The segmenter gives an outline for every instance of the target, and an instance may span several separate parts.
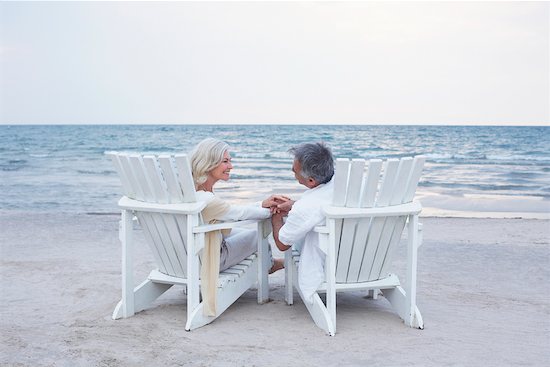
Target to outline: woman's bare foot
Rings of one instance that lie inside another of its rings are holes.
[[[271,274],[275,272],[284,268],[284,259],[275,259],[274,258],[273,265],[269,271],[269,274]]]

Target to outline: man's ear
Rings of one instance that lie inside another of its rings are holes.
[[[315,179],[311,177],[310,176],[307,180],[309,189],[310,188],[313,188],[317,186],[317,183]]]

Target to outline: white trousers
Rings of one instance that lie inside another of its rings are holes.
[[[257,232],[255,229],[233,228],[229,236],[225,237],[221,244],[220,253],[220,271],[226,270],[228,268],[239,263],[246,258],[257,251]],[[269,255],[271,259],[271,250],[269,247]]]

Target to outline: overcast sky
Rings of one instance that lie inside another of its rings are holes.
[[[550,124],[549,26],[550,6],[547,2],[204,2],[0,2],[0,124],[191,123],[312,123],[371,124]]]

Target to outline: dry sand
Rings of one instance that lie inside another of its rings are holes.
[[[1,273],[1,326],[0,365],[5,366],[323,366],[548,366],[550,362],[550,222],[546,220],[498,219],[424,218],[424,244],[419,253],[418,304],[425,321],[425,330],[409,329],[394,313],[385,299],[365,299],[363,293],[338,294],[337,336],[329,337],[316,327],[295,292],[295,306],[287,306],[283,299],[283,271],[270,276],[272,302],[262,305],[256,304],[256,292],[252,288],[212,324],[191,332],[184,331],[186,316],[185,295],[180,288],[173,288],[156,302],[155,306],[128,319],[112,321],[110,315],[120,297],[120,246],[117,239],[118,218],[112,215],[0,213]],[[148,250],[138,234],[136,262],[136,283],[144,278],[153,265]],[[405,265],[401,258],[397,263],[399,273]]]

